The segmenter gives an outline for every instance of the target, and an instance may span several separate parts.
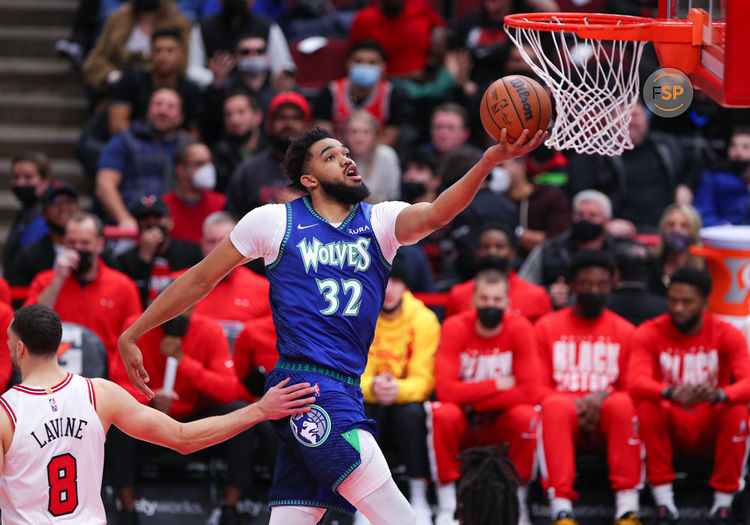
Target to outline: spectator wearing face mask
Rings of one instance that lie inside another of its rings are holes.
[[[570,229],[557,237],[547,240],[532,250],[519,270],[519,275],[529,281],[547,287],[554,307],[561,308],[569,304],[570,292],[566,279],[571,258],[581,250],[595,250],[613,253],[617,243],[615,238],[606,233],[605,228],[612,218],[611,202],[607,196],[595,190],[584,190],[574,197],[572,205],[572,224]]]
[[[266,37],[262,33],[252,32],[242,35],[239,39],[232,54],[224,52],[208,62],[208,66],[213,72],[213,82],[206,89],[203,95],[203,109],[200,121],[201,135],[209,144],[219,139],[224,132],[229,132],[227,124],[225,102],[230,98],[230,94],[245,93],[252,97],[252,108],[261,110],[261,118],[266,112],[275,93],[274,88],[271,84],[271,68]]]
[[[26,152],[11,159],[10,187],[13,193],[21,203],[21,209],[17,212],[5,243],[3,263],[6,270],[11,260],[21,248],[34,242],[44,236],[48,230],[41,213],[41,203],[39,199],[51,183],[52,177],[47,156],[40,152]]]
[[[702,226],[701,218],[696,209],[689,205],[681,205],[673,204],[666,209],[659,224],[659,241],[652,251],[657,261],[649,283],[649,289],[659,295],[666,296],[672,273],[681,266],[686,266],[696,269],[703,269],[705,264],[703,259],[690,253],[689,247],[700,242],[699,232]]]
[[[141,304],[137,288],[130,278],[104,264],[101,258],[105,242],[100,219],[90,213],[77,213],[68,220],[65,230],[65,250],[56,257],[54,268],[39,273],[31,283],[28,297],[24,304],[41,304],[54,309],[63,321],[79,324],[92,330],[101,340],[107,348],[110,367],[114,361],[120,359],[117,349],[117,340],[124,326],[125,319],[141,313]]]
[[[217,174],[216,190],[223,193],[234,171],[242,162],[266,147],[267,140],[263,135],[261,129],[263,118],[263,110],[259,107],[255,98],[244,91],[232,91],[224,98],[223,107],[224,132],[222,137],[212,145],[211,150]]]
[[[361,40],[351,46],[347,60],[348,76],[332,81],[326,88],[321,89],[313,104],[313,116],[317,125],[330,130],[338,136],[343,136],[345,123],[351,114],[358,110],[364,110],[371,114],[378,123],[379,131],[379,142],[392,146],[397,140],[401,123],[406,121],[408,108],[404,93],[383,77],[385,69],[385,56],[382,46],[373,40]]]
[[[71,216],[80,211],[77,191],[67,183],[56,181],[50,185],[40,199],[42,206],[42,216],[49,230],[47,235],[21,249],[11,261],[10,265],[6,267],[6,274],[9,284],[16,286],[28,286],[39,272],[53,268],[56,257],[65,250],[65,227]]]
[[[161,289],[169,283],[171,272],[187,268],[196,264],[202,259],[200,247],[197,243],[171,238],[170,231],[173,225],[173,221],[166,203],[155,195],[149,195],[141,198],[132,211],[138,222],[139,234],[138,244],[131,249],[117,256],[114,262],[114,267],[128,276],[136,283],[144,309],[153,300]]]
[[[198,243],[201,239],[201,228],[206,217],[215,212],[223,209],[226,201],[226,196],[214,190],[217,179],[217,172],[212,160],[211,152],[207,146],[201,143],[183,145],[176,150],[174,158],[175,172],[177,181],[174,191],[166,193],[163,198],[168,208],[173,224],[170,234],[173,239]]]

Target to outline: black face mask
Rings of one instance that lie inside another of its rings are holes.
[[[508,258],[495,255],[488,255],[483,257],[477,261],[478,270],[491,269],[500,270],[498,271],[507,272],[509,262]]]
[[[734,160],[729,161],[730,170],[737,175],[741,177],[744,176],[750,166],[750,161]]]
[[[662,235],[662,241],[668,252],[675,253],[681,253],[687,250],[693,243],[693,238],[689,235],[679,231],[672,231],[666,232]]]
[[[74,274],[79,280],[90,270],[93,264],[94,258],[93,253],[89,251],[85,251],[77,250],[79,257],[79,262]]]
[[[247,0],[224,0],[221,12],[224,17],[229,18],[243,15],[247,13],[248,9]]]
[[[607,294],[595,293],[582,293],[576,295],[576,301],[584,318],[589,319],[593,319],[597,318],[602,314],[607,298]]]
[[[273,149],[279,152],[285,153],[289,147],[291,143],[290,139],[275,135],[269,133],[268,137],[270,142]]]
[[[325,193],[339,202],[346,205],[354,205],[366,199],[370,194],[370,190],[363,182],[357,186],[350,186],[346,183],[341,182],[330,182],[319,180],[320,184]]]
[[[672,321],[676,329],[682,334],[686,334],[693,330],[702,318],[702,314],[698,314],[698,315],[691,317],[684,321],[679,323],[675,321],[672,316]]]
[[[134,0],[133,7],[134,12],[150,12],[157,11],[160,7],[160,0]]]
[[[38,199],[35,186],[14,186],[11,188],[14,194],[24,206],[30,206],[36,203]]]
[[[573,222],[571,229],[571,236],[575,241],[586,242],[593,240],[603,233],[603,226],[601,225],[594,224],[586,220]]]
[[[65,231],[65,226],[62,226],[58,224],[48,220],[44,220],[50,232],[54,234],[60,235],[64,235]]]
[[[411,202],[417,198],[422,196],[427,192],[427,188],[425,183],[421,182],[414,182],[411,181],[407,182],[403,182],[401,187],[401,191],[402,199],[408,202]]]
[[[480,322],[485,328],[490,329],[496,328],[500,323],[504,314],[504,309],[496,307],[484,307],[482,308],[477,308],[477,314]]]
[[[401,307],[402,303],[402,299],[401,299],[391,308],[387,308],[384,306],[380,308],[383,313],[390,314],[394,312],[399,308]]]
[[[180,337],[184,336],[187,331],[189,324],[190,320],[187,316],[180,315],[176,317],[167,321],[161,325],[165,335],[172,336]]]

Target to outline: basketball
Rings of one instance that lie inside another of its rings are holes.
[[[551,117],[551,101],[545,89],[536,81],[525,76],[517,75],[510,75],[499,79],[492,83],[483,95],[480,108],[480,115],[482,124],[487,133],[497,141],[501,138],[502,128],[507,128],[506,137],[508,143],[512,143],[520,137],[524,129],[529,129],[529,139],[539,130],[547,130]]]

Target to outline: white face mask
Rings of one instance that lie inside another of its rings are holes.
[[[489,188],[493,191],[497,193],[503,193],[509,189],[510,185],[510,175],[508,171],[500,167],[496,167],[492,169],[491,175],[491,179],[489,183]]]
[[[204,190],[211,190],[215,187],[216,181],[216,171],[214,166],[211,162],[195,170],[192,177],[193,184],[196,188]]]

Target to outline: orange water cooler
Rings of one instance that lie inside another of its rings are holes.
[[[734,324],[748,336],[750,332],[748,324],[750,313],[750,226],[716,226],[700,229],[700,235],[703,245],[691,247],[691,253],[704,257],[713,281],[713,287],[709,299],[709,310]]]

